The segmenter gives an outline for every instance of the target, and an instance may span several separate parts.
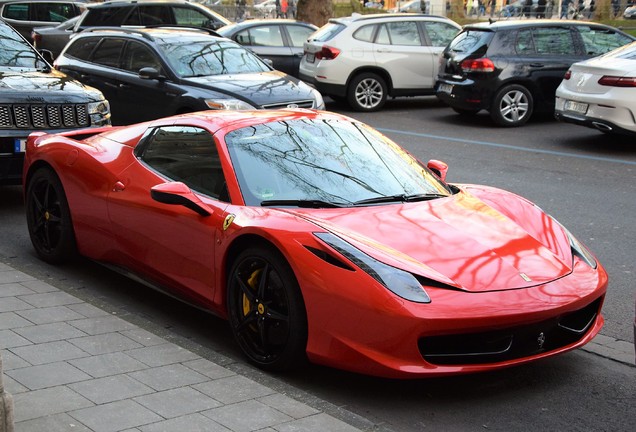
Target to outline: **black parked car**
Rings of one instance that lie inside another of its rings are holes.
[[[223,36],[229,38],[245,46],[264,59],[271,60],[272,64],[275,69],[297,77],[300,61],[303,55],[303,44],[313,32],[318,28],[312,24],[284,19],[265,19],[263,20],[247,20],[225,26],[216,31]]]
[[[113,124],[127,124],[181,113],[211,109],[261,109],[290,107],[325,108],[321,94],[301,81],[273,69],[250,51],[233,41],[198,30],[155,28],[145,29],[97,28],[83,31],[73,38],[54,63],[58,69],[102,91],[111,103]]]
[[[84,85],[51,68],[49,64],[26,40],[4,21],[0,20],[0,184],[19,184],[22,179],[22,169],[26,139],[30,133],[36,131],[57,132],[72,129],[104,126],[110,124],[110,115],[108,103],[100,92]]]
[[[79,15],[85,10],[86,6],[82,1],[64,0],[0,0],[0,17],[9,24],[22,35],[25,39],[30,40],[32,30],[39,27],[56,25],[69,19]]]
[[[437,97],[452,107],[456,112],[466,115],[475,114],[481,110],[487,110],[495,123],[501,126],[519,126],[525,124],[534,112],[553,112],[556,90],[571,63],[599,55],[633,41],[635,38],[612,27],[588,22],[557,20],[510,20],[491,23],[485,22],[465,26],[446,48],[440,61],[440,70],[435,89]]]

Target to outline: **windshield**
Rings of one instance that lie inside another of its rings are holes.
[[[301,120],[283,121],[257,125],[236,130],[227,134],[225,139],[246,205],[264,205],[283,204],[296,201],[350,205],[366,201],[370,204],[382,202],[405,202],[412,196],[445,196],[450,194],[446,186],[408,154],[391,141],[361,124],[342,120],[305,118]],[[399,197],[393,200],[375,200],[381,197]]]
[[[0,24],[0,66],[6,68],[15,68],[19,70],[26,69],[32,69],[45,68],[46,64],[36,53],[31,46],[22,39],[19,34],[6,25]]]
[[[209,76],[227,74],[236,74],[265,72],[270,70],[261,60],[249,51],[234,42],[207,38],[203,40],[177,39],[163,42],[160,46],[165,55],[168,62],[177,75],[183,78],[202,76]]]

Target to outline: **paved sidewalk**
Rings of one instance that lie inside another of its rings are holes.
[[[0,263],[0,353],[2,357],[5,389],[14,399],[15,432],[38,431],[54,432],[61,431],[133,432],[178,431],[226,432],[230,431],[295,432],[309,431],[354,432],[359,429],[326,413],[230,370],[89,304],[50,285]]]

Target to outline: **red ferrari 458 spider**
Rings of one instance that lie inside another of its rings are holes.
[[[411,377],[484,371],[529,362],[577,348],[592,340],[603,324],[601,309],[609,278],[591,253],[557,221],[530,202],[512,193],[486,186],[450,184],[445,181],[447,165],[433,159],[425,166],[383,135],[358,121],[337,114],[304,110],[200,112],[130,126],[50,135],[35,133],[28,140],[24,171],[24,186],[29,234],[38,256],[50,263],[60,263],[77,253],[112,266],[228,319],[238,345],[251,362],[266,370],[286,370],[307,360],[356,372],[387,377]]]

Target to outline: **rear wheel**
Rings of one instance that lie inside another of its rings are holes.
[[[513,127],[521,126],[526,123],[532,114],[533,110],[533,99],[529,90],[522,85],[512,84],[501,88],[494,98],[490,113],[492,119],[498,126]]]
[[[273,371],[284,371],[304,363],[307,339],[307,322],[304,304],[298,284],[292,270],[284,258],[275,250],[261,246],[249,248],[239,254],[232,267],[228,284],[227,300],[230,325],[235,339],[244,353],[252,363],[263,369]]]
[[[373,73],[363,73],[353,78],[348,88],[348,92],[347,99],[350,106],[357,111],[375,111],[381,109],[385,103],[387,98],[387,86],[384,80],[379,76]]]
[[[46,168],[40,168],[32,176],[27,184],[26,200],[27,226],[31,241],[39,257],[45,261],[54,264],[60,264],[73,258],[77,255],[75,239],[70,212],[64,190],[61,181],[52,169]]]

